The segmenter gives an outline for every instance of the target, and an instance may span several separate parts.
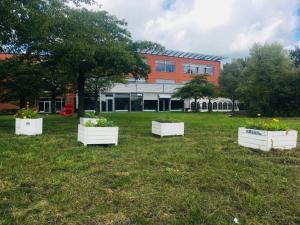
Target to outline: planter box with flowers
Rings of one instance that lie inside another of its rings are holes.
[[[282,150],[295,148],[297,143],[297,131],[293,130],[289,130],[288,127],[281,123],[278,119],[274,119],[270,122],[262,122],[262,121],[254,123],[254,122],[249,123],[244,127],[239,128],[238,133],[238,144],[245,147],[256,149],[264,151],[269,151],[272,149],[280,149]]]
[[[18,135],[37,135],[42,134],[43,126],[43,120],[42,118],[38,118],[38,116],[36,112],[28,108],[19,110],[16,115],[15,126],[15,133]]]
[[[91,123],[96,123],[99,118],[94,112],[88,112],[84,114],[84,117],[80,117],[80,124],[82,124],[82,125],[89,121],[93,122]]]
[[[184,134],[184,124],[183,122],[179,122],[168,120],[164,121],[152,121],[152,133],[158,135],[162,137],[165,136],[183,136]]]
[[[118,145],[118,127],[114,126],[112,121],[110,121],[105,118],[101,118],[96,121],[96,123],[92,122],[93,121],[88,121],[83,124],[79,124],[78,127],[78,141],[81,142],[86,146],[89,144],[111,144]]]

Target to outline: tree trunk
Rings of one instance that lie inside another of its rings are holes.
[[[19,97],[19,105],[20,109],[21,109],[26,107],[26,101],[25,96],[21,95]]]
[[[232,109],[233,114],[235,111],[235,99],[236,98],[232,97],[232,105],[233,103]]]
[[[96,114],[98,115],[100,110],[99,107],[98,101],[99,95],[99,91],[100,90],[96,89],[94,91],[94,103]]]
[[[80,73],[77,80],[78,97],[78,107],[77,116],[80,117],[84,115],[84,91],[85,81],[86,79],[84,74],[82,73]]]
[[[197,109],[197,98],[195,96],[194,101],[194,112],[195,112],[199,111]]]
[[[208,107],[208,112],[211,113],[212,111],[212,107],[211,98],[209,98]]]
[[[56,113],[55,104],[56,97],[57,97],[55,93],[53,92],[52,91],[51,98],[51,113],[54,114]]]

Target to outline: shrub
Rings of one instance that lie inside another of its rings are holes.
[[[97,116],[95,112],[88,112],[84,114],[84,117],[89,118],[97,118]]]
[[[84,126],[89,127],[113,127],[114,125],[113,121],[108,120],[105,118],[101,118],[97,120],[96,123],[95,123],[91,121],[87,121],[84,125]]]
[[[18,110],[17,114],[15,116],[16,118],[25,119],[29,119],[38,118],[38,116],[37,112],[32,110],[33,109],[28,108],[24,108],[19,110]]]

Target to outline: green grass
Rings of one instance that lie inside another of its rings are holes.
[[[18,136],[14,135],[14,118],[10,116],[0,116],[0,224],[156,224],[172,224],[176,225],[189,224],[233,224],[233,218],[238,218],[241,224],[300,224],[300,149],[289,151],[272,151],[268,153],[257,152],[237,145],[237,128],[250,119],[239,117],[229,117],[223,114],[187,113],[173,113],[172,118],[185,122],[185,137],[160,138],[150,134],[151,120],[164,120],[166,113],[117,113],[105,115],[120,127],[119,145],[106,147],[95,146],[85,147],[77,142],[77,119],[52,116],[44,116],[44,134],[36,137]],[[283,119],[290,128],[300,130],[300,119]]]

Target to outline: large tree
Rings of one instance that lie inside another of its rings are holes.
[[[276,43],[261,45],[258,44],[254,45],[250,51],[250,56],[248,60],[242,76],[238,90],[239,94],[239,98],[243,101],[251,114],[255,115],[259,113],[267,115],[276,115],[277,102],[278,92],[281,88],[280,80],[284,80],[289,77],[292,66],[289,58],[282,46]]]
[[[295,49],[291,50],[290,52],[290,56],[295,66],[298,67],[300,66],[300,47],[298,46],[296,46]]]
[[[215,86],[207,80],[207,75],[195,75],[192,80],[176,90],[176,91],[173,95],[173,97],[175,97],[183,99],[194,99],[194,106],[193,110],[198,112],[199,108],[197,107],[197,103],[198,99],[200,99],[204,97],[208,97],[210,98],[214,96],[215,90]]]
[[[231,99],[233,106],[234,106],[236,101],[238,98],[238,89],[241,79],[243,70],[246,65],[246,61],[242,59],[237,59],[239,60],[236,60],[231,63],[225,64],[223,68],[219,77],[220,90],[221,94]],[[235,107],[232,107],[232,111],[234,111]]]
[[[0,62],[0,101],[13,101],[18,100],[20,108],[24,108],[26,105],[27,100],[33,105],[35,99],[38,97],[42,90],[42,78],[41,71],[39,70],[35,59],[30,60],[26,57],[17,56],[1,61]]]

